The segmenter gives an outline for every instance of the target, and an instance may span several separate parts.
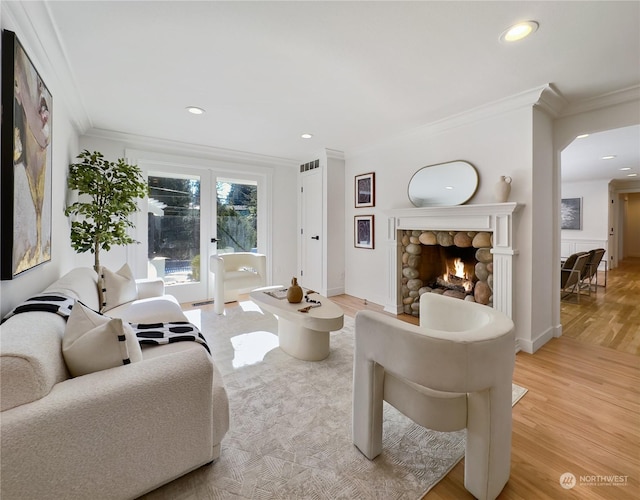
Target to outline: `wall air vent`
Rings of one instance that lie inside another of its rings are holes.
[[[314,169],[319,168],[319,159],[303,164],[300,165],[300,173],[308,171]]]

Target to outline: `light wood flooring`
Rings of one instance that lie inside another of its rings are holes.
[[[517,353],[514,382],[530,390],[513,408],[513,425],[512,469],[510,479],[499,498],[519,500],[544,499],[640,499],[640,259],[627,259],[608,274],[606,288],[600,287],[590,296],[582,295],[579,304],[574,296],[561,303],[562,337],[551,340],[533,355]],[[464,488],[464,459],[425,496],[425,500],[473,499]],[[358,299],[344,295],[331,298],[341,305],[349,316],[361,309],[381,310],[377,305],[365,305]],[[562,489],[559,476],[567,472],[573,473],[578,482],[573,489]],[[616,487],[607,479],[592,476],[628,476]],[[415,319],[400,316],[405,319],[415,323]],[[604,274],[598,280],[604,283]]]
[[[590,297],[582,294],[579,305],[573,296],[561,302],[561,316],[563,335],[550,341],[532,355],[521,352],[516,355],[514,382],[528,389],[528,394],[513,407],[513,425],[512,467],[510,479],[499,498],[516,500],[547,499],[640,499],[640,259],[628,259],[607,274],[607,288],[599,287]],[[464,459],[425,496],[425,500],[473,499],[464,488]],[[382,311],[381,307],[347,295],[332,297],[350,317],[363,309]],[[573,489],[563,489],[560,485],[560,475],[571,472],[578,481]],[[620,484],[615,487],[605,476],[618,476]],[[415,323],[416,319],[405,315],[398,318]],[[602,285],[605,276],[601,274],[599,280]]]
[[[581,294],[579,304],[574,294],[561,301],[561,316],[563,327],[563,335],[589,344],[612,348],[619,351],[640,355],[640,258],[630,258],[620,262],[619,267],[607,273],[606,288],[599,286],[596,293],[589,295]],[[604,284],[604,273],[600,272],[598,278],[600,284]]]

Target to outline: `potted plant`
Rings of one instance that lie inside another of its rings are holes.
[[[135,226],[128,217],[138,210],[137,199],[146,197],[148,190],[147,184],[138,166],[128,164],[122,157],[115,162],[106,160],[101,153],[85,150],[76,157],[80,161],[69,165],[69,173],[67,183],[69,189],[78,191],[79,199],[65,208],[65,215],[78,217],[71,222],[71,246],[79,253],[90,252],[95,255],[94,269],[98,274],[100,270],[99,253],[101,249],[108,251],[112,246],[139,243],[127,234],[127,229]]]

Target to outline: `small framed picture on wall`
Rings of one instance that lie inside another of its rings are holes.
[[[363,215],[354,217],[354,244],[355,248],[374,249],[374,215]]]
[[[375,207],[375,173],[371,172],[371,173],[362,174],[355,177],[355,208],[370,207]]]

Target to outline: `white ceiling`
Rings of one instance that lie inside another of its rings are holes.
[[[592,134],[587,137],[574,140],[562,153],[561,167],[563,181],[567,182],[597,180],[609,180],[613,179],[626,180],[640,180],[640,125],[636,125]],[[611,159],[602,159],[609,156],[615,156]],[[631,177],[630,174],[637,174]]]
[[[453,2],[316,2],[52,1],[47,6],[71,70],[89,127],[304,161],[312,160],[322,146],[349,153],[412,129],[485,104],[551,83],[572,106],[584,100],[640,85],[640,2],[595,2]],[[595,135],[571,146],[563,156],[564,174],[578,180],[586,171],[604,172],[604,166],[598,155],[612,153],[637,172],[640,164],[640,136],[638,126],[616,132]],[[511,23],[534,19],[541,25],[533,37],[507,46],[497,39]],[[207,110],[201,117],[188,114],[184,108],[193,104]],[[314,135],[309,141],[299,138],[305,131]]]

